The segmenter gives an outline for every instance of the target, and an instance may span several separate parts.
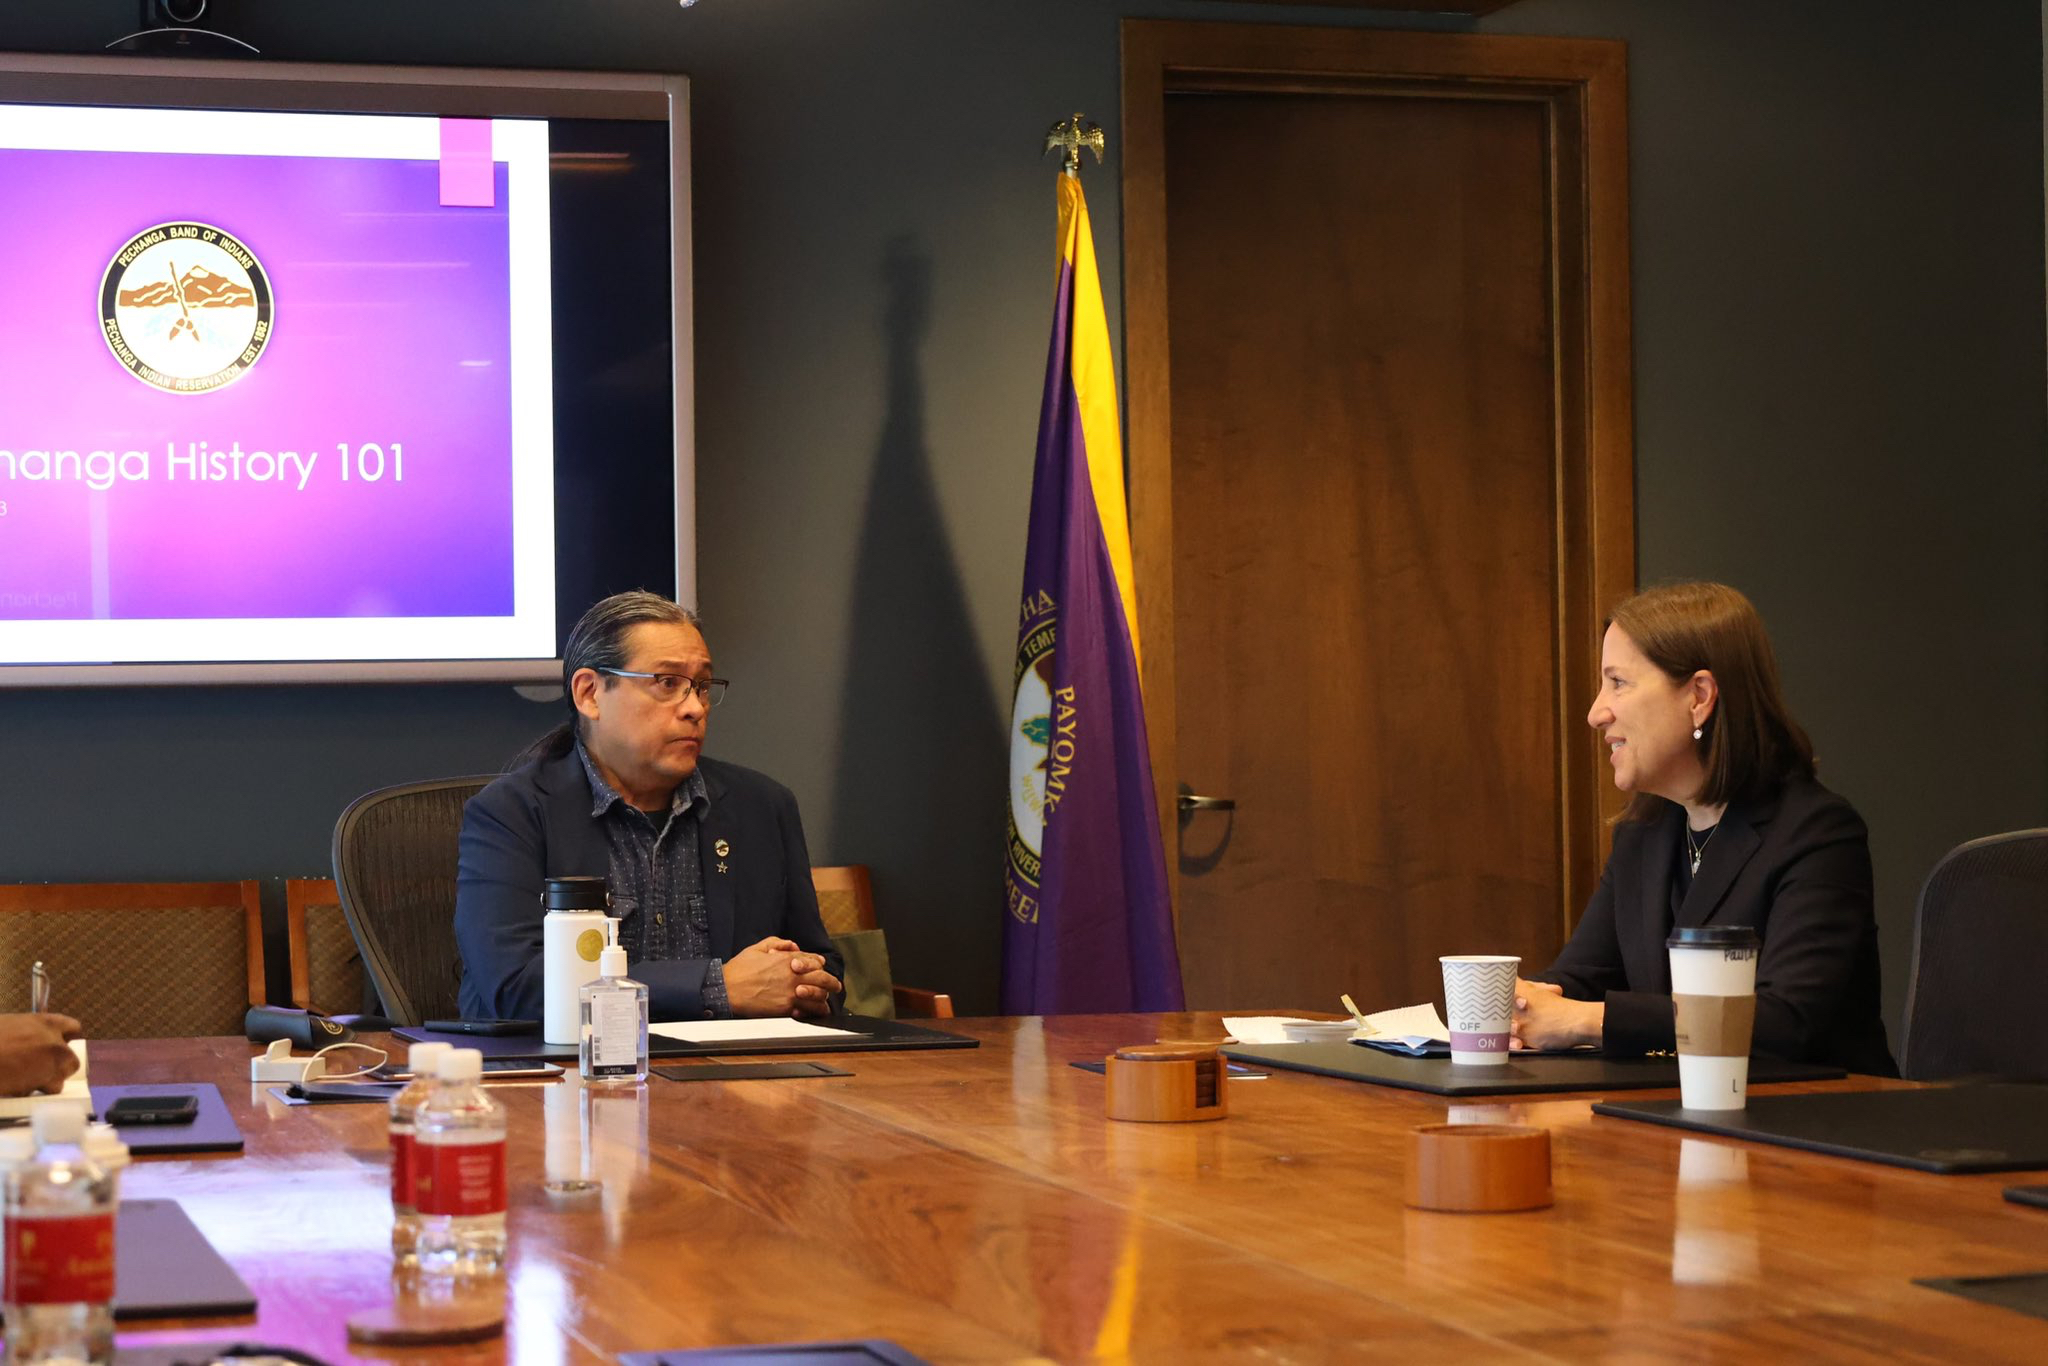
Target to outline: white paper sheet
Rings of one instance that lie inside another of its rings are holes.
[[[1253,1017],[1225,1017],[1221,1022],[1230,1038],[1241,1044],[1251,1045],[1279,1044],[1289,1042],[1283,1030],[1286,1023],[1302,1021],[1308,1017],[1257,1016]]]
[[[1449,1033],[1434,1003],[1422,1004],[1379,1012],[1365,1016],[1366,1027],[1357,1037],[1371,1039],[1396,1039],[1411,1047],[1430,1041],[1449,1043]]]
[[[658,1023],[649,1025],[650,1034],[691,1043],[717,1043],[819,1038],[843,1038],[856,1036],[856,1031],[825,1027],[794,1019],[780,1017]]]

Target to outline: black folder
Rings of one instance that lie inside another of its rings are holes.
[[[120,1321],[169,1317],[232,1316],[254,1313],[257,1300],[239,1274],[221,1256],[174,1199],[133,1199],[120,1202],[116,1214],[114,1317]]]
[[[2003,1192],[2003,1198],[2009,1202],[2048,1210],[2048,1185],[2023,1185],[2006,1188]]]
[[[897,1021],[849,1015],[818,1020],[820,1026],[855,1031],[847,1036],[694,1043],[650,1035],[649,1056],[656,1058],[824,1053],[978,1047],[979,1040]],[[532,1034],[501,1036],[471,1035],[430,1031],[407,1025],[392,1032],[412,1042],[442,1042],[480,1050],[485,1058],[534,1058],[575,1063],[578,1050],[574,1045],[550,1045],[544,1042],[537,1026]]]
[[[174,1199],[123,1200],[117,1210],[115,1316],[117,1320],[167,1317],[228,1316],[254,1313],[257,1300],[239,1274],[221,1256]]]
[[[1458,1065],[1445,1058],[1415,1057],[1347,1042],[1313,1042],[1264,1045],[1225,1045],[1220,1051],[1230,1059],[1454,1097],[1479,1097],[1547,1093],[1678,1088],[1677,1058],[1609,1058],[1594,1052],[1511,1054],[1504,1064],[1482,1066]],[[1751,1059],[1751,1084],[1842,1078],[1842,1069],[1757,1056]]]
[[[2019,1273],[2021,1274],[1954,1278],[1918,1278],[1914,1284],[2028,1314],[2048,1320],[2048,1273]]]
[[[1676,1101],[1605,1102],[1594,1105],[1594,1113],[1942,1174],[2048,1169],[2048,1084],[1995,1083],[1926,1088],[1751,1097],[1743,1111],[1687,1111]]]
[[[878,1340],[738,1346],[621,1354],[620,1366],[928,1366],[924,1358],[918,1357],[894,1342]]]

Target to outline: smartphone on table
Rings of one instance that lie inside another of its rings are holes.
[[[421,1027],[430,1032],[492,1037],[512,1037],[539,1033],[540,1021],[489,1019],[426,1020]]]
[[[191,1094],[170,1094],[166,1095],[129,1095],[115,1100],[101,1116],[104,1121],[118,1127],[148,1125],[175,1125],[192,1123],[197,1117],[199,1107],[198,1096]]]

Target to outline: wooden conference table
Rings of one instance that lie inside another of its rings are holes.
[[[411,1352],[413,1360],[598,1360],[629,1350],[834,1338],[887,1337],[936,1362],[1114,1358],[1164,1362],[1760,1359],[2038,1362],[2048,1358],[2048,1322],[1911,1285],[1912,1278],[2048,1271],[2048,1212],[2001,1202],[2012,1176],[1941,1177],[1591,1116],[1590,1097],[1473,1104],[1297,1073],[1232,1084],[1227,1121],[1158,1127],[1105,1121],[1101,1078],[1068,1065],[1152,1038],[1221,1037],[1214,1015],[961,1020],[946,1026],[984,1041],[977,1050],[839,1055],[851,1078],[675,1083],[656,1078],[637,1096],[585,1092],[571,1082],[496,1088],[510,1115],[511,1251],[506,1337],[486,1346]],[[123,1325],[123,1343],[154,1345],[187,1338],[289,1345],[333,1361],[365,1355],[345,1340],[349,1313],[389,1299],[387,1182],[381,1106],[286,1107],[246,1081],[250,1044],[223,1039],[94,1043],[95,1083],[213,1081],[228,1099],[248,1141],[244,1157],[139,1160],[124,1177],[124,1196],[176,1198],[259,1296],[256,1320]],[[1405,1133],[1450,1110],[1553,1130],[1556,1205],[1512,1216],[1435,1214],[1403,1208]],[[547,1175],[599,1178],[601,1197],[563,1204],[542,1189]]]

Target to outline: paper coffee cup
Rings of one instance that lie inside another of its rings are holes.
[[[1743,926],[1678,927],[1667,940],[1673,987],[1675,1023],[1683,1108],[1705,1110],[1739,1110],[1745,1108],[1748,1066],[1755,1014],[1755,978],[1760,939],[1752,928]]]
[[[1440,956],[1445,986],[1445,1019],[1450,1037],[1452,1063],[1468,1065],[1499,1065],[1507,1060],[1515,991],[1520,961],[1519,956],[1477,955]]]

